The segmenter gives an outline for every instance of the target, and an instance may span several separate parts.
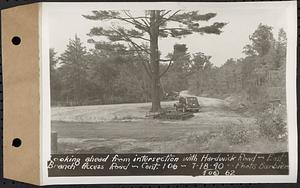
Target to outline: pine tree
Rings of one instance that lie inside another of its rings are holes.
[[[67,88],[63,94],[66,100],[69,102],[75,103],[77,105],[81,103],[85,96],[86,91],[87,92],[84,88],[86,77],[87,63],[87,59],[86,57],[87,53],[86,49],[83,45],[80,40],[76,35],[74,39],[70,39],[69,43],[67,46],[67,48],[63,54],[61,54],[60,59],[63,86]]]
[[[52,48],[50,48],[49,51],[50,70],[50,84],[51,104],[53,104],[54,105],[58,100],[59,102],[61,90],[61,81],[59,78],[58,62],[59,63],[57,56],[57,52]]]
[[[115,24],[112,24],[110,29],[106,29],[102,27],[96,27],[92,28],[89,34],[91,36],[105,36],[112,42],[126,42],[132,50],[133,48],[139,57],[148,76],[152,86],[152,107],[151,111],[155,112],[160,111],[161,107],[160,102],[161,96],[160,98],[161,88],[160,79],[168,70],[172,64],[175,57],[171,57],[170,59],[161,59],[159,51],[159,38],[166,38],[170,37],[179,38],[195,33],[204,34],[220,34],[222,29],[227,23],[216,22],[211,25],[205,26],[200,26],[200,21],[207,21],[215,17],[216,13],[199,14],[198,11],[184,12],[180,10],[175,11],[169,10],[151,10],[145,11],[145,14],[141,16],[133,16],[130,11],[125,10],[123,11],[93,11],[91,15],[84,15],[84,17],[91,20],[104,21],[108,21],[115,20],[119,21],[119,25]],[[168,65],[164,71],[160,71],[160,64],[163,62],[168,62]],[[125,28],[121,25],[128,25],[132,26],[132,29]]]

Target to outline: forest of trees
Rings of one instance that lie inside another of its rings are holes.
[[[52,105],[72,105],[107,104],[137,102],[142,102],[149,101],[150,91],[146,76],[141,64],[132,53],[123,53],[124,46],[120,44],[116,45],[113,45],[109,43],[98,44],[97,48],[102,48],[106,50],[97,50],[87,51],[78,37],[76,35],[74,39],[70,39],[69,43],[65,52],[58,57],[54,49],[50,49],[51,81],[51,93]]]
[[[285,30],[280,29],[276,40],[273,34],[272,28],[266,25],[260,24],[253,34],[249,37],[250,43],[245,46],[243,50],[245,57],[238,59],[228,59],[221,67],[216,67],[209,63],[204,67],[191,76],[188,80],[189,90],[193,93],[197,95],[225,98],[234,95],[238,95],[242,103],[247,106],[255,105],[256,106],[264,106],[269,103],[275,102],[285,104],[285,82],[286,60],[286,54],[287,42]]]
[[[166,93],[177,92],[184,90],[188,90],[195,95],[222,98],[224,99],[233,95],[238,95],[243,96],[245,105],[256,104],[260,104],[274,100],[279,100],[285,104],[285,75],[286,53],[286,35],[283,29],[279,30],[278,37],[274,36],[272,28],[266,25],[260,24],[254,32],[249,38],[249,44],[245,45],[243,52],[246,57],[238,59],[228,59],[221,67],[215,67],[211,61],[211,57],[201,52],[190,54],[188,48],[188,44],[178,44],[174,45],[173,59],[172,64],[165,62],[160,65],[160,69],[165,70],[169,70],[158,80],[161,86],[159,91],[160,99],[163,100]],[[76,35],[75,38],[71,39],[65,51],[61,54],[57,54],[54,49],[50,49],[51,83],[51,102],[53,106],[88,105],[125,103],[142,102],[151,102],[151,96],[153,95],[151,81],[146,69],[141,61],[141,54],[137,54],[135,49],[130,48],[122,43],[100,42],[94,43],[96,47],[92,50],[88,50]]]

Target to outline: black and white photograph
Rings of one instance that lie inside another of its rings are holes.
[[[288,121],[289,111],[287,100],[289,90],[286,86],[295,82],[287,80],[288,74],[294,75],[294,72],[287,72],[288,66],[296,67],[296,61],[288,60],[289,41],[295,36],[288,21],[291,4],[282,2],[266,3],[254,3],[170,3],[153,5],[138,3],[137,8],[130,7],[130,3],[122,8],[123,4],[117,6],[113,4],[104,6],[99,3],[46,4],[50,83],[51,125],[51,155],[74,157],[78,155],[104,156],[108,154],[112,161],[126,162],[122,155],[145,156],[163,155],[165,161],[176,161],[176,155],[189,154],[185,161],[193,161],[193,157],[203,160],[209,160],[206,155],[199,156],[203,153],[215,155],[215,162],[223,156],[248,161],[262,159],[278,161],[273,167],[257,164],[252,175],[289,175],[289,141],[289,126],[297,126]],[[268,173],[258,172],[258,168],[277,171]],[[108,169],[126,169],[126,166],[112,166]],[[240,175],[232,171],[225,171],[225,175]],[[238,162],[233,169],[242,168],[243,164]],[[215,170],[226,169],[217,164]],[[208,171],[200,175],[209,175]],[[160,166],[151,165],[153,169]],[[254,167],[247,166],[247,170]]]
[[[278,152],[287,151],[286,104],[285,76],[286,72],[286,24],[284,18],[280,19],[280,10],[266,12],[258,9],[253,17],[253,9],[248,12],[240,11],[186,10],[146,10],[142,11],[128,10],[92,10],[88,11],[70,12],[67,18],[59,14],[53,16],[53,33],[50,29],[51,45],[50,52],[51,80],[51,128],[57,135],[56,153],[159,153],[238,152]],[[69,37],[62,40],[61,33]]]

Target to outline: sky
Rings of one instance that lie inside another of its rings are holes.
[[[61,3],[46,3],[43,6],[43,15],[48,19],[47,23],[49,39],[49,46],[60,54],[64,52],[69,41],[77,35],[89,50],[94,47],[86,41],[92,37],[87,36],[91,28],[99,26],[107,27],[111,26],[109,22],[95,21],[86,19],[81,15],[89,15],[94,10],[106,10],[110,9],[117,10],[130,10],[133,15],[135,14],[139,15],[147,6],[147,9],[157,9],[174,10],[183,9],[184,11],[197,10],[202,14],[212,12],[218,15],[208,22],[200,22],[204,25],[208,25],[214,22],[224,22],[229,23],[222,29],[223,31],[220,35],[206,34],[203,35],[197,34],[190,35],[182,39],[167,38],[159,41],[159,50],[165,55],[173,51],[174,43],[187,44],[188,50],[191,54],[199,52],[203,52],[207,55],[212,56],[211,61],[214,65],[219,66],[225,63],[228,58],[239,58],[244,57],[242,51],[244,46],[249,43],[249,36],[253,33],[260,23],[268,25],[272,27],[274,32],[274,36],[277,37],[278,30],[282,28],[287,31],[287,17],[288,5],[283,2],[279,2],[233,3],[155,3],[150,3]]]

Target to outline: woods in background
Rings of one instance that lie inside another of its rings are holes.
[[[254,33],[249,37],[250,43],[245,46],[243,52],[246,57],[238,59],[228,59],[222,66],[217,67],[210,61],[211,57],[201,52],[190,54],[185,44],[176,44],[174,47],[174,56],[178,48],[180,52],[170,67],[167,63],[160,64],[162,70],[168,68],[168,72],[160,79],[161,89],[160,93],[161,99],[165,99],[166,94],[174,92],[179,92],[183,90],[188,90],[195,95],[221,98],[229,100],[235,96],[240,97],[239,102],[246,106],[257,105],[261,105],[274,101],[280,101],[280,103],[285,103],[285,75],[286,53],[286,33],[281,29],[276,39],[274,36],[271,27],[260,24]],[[117,43],[101,42],[95,43],[95,48],[88,51],[76,35],[75,38],[70,40],[66,50],[60,55],[56,54],[55,49],[50,49],[51,85],[51,103],[55,106],[62,106],[108,104],[142,102],[151,102],[151,84],[138,55],[123,44]]]
[[[193,93],[197,95],[216,97],[230,100],[230,98],[239,97],[238,100],[243,105],[261,107],[266,106],[266,104],[276,102],[285,104],[285,82],[286,60],[286,33],[281,29],[278,34],[278,38],[275,40],[271,27],[260,24],[254,33],[249,37],[250,43],[245,46],[243,52],[246,56],[240,59],[228,59],[221,67],[216,67],[209,65],[198,71],[188,79],[189,85],[189,90]]]
[[[141,64],[137,60],[137,58],[131,53],[123,52],[124,46],[120,44],[114,45],[107,43],[97,44],[94,50],[88,52],[82,44],[79,38],[75,35],[75,39],[71,39],[65,52],[58,57],[56,55],[54,49],[50,49],[51,81],[51,87],[52,105],[72,106],[77,105],[102,104],[127,103],[132,102],[145,102],[149,101],[149,91],[147,83],[147,78]]]

